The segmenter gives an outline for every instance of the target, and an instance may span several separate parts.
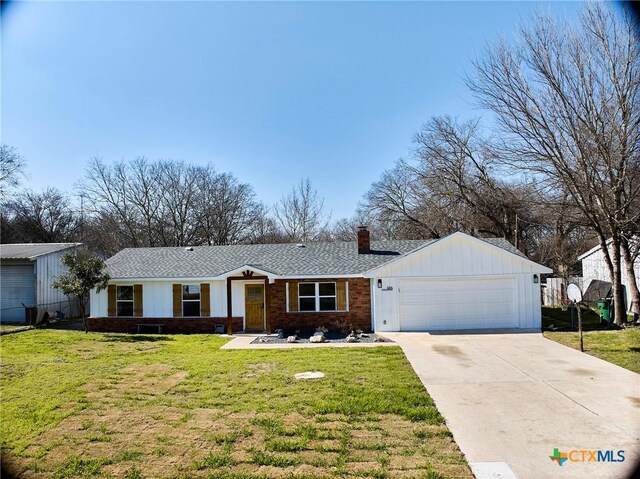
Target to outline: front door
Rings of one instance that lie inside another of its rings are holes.
[[[250,330],[264,330],[264,284],[245,284],[245,329]]]

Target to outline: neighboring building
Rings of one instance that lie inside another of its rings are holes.
[[[67,270],[61,263],[61,256],[80,247],[82,243],[35,243],[31,244],[0,244],[0,298],[1,302],[0,317],[1,322],[25,322],[25,310],[23,304],[27,306],[40,306],[52,311],[60,310],[69,315],[72,307],[68,297],[58,290],[53,288],[52,284],[55,279]]]
[[[136,332],[144,324],[162,325],[163,332],[213,332],[216,324],[232,325],[234,331],[305,330],[323,326],[329,329],[355,328],[380,331],[412,331],[452,329],[505,328],[537,329],[541,327],[540,274],[552,271],[528,259],[504,239],[478,239],[462,233],[455,233],[439,240],[381,241],[370,242],[368,229],[360,228],[357,242],[294,244],[206,246],[183,248],[147,248],[125,249],[106,261],[111,280],[108,289],[91,295],[92,318],[88,320],[89,328],[96,331]]]
[[[611,281],[604,254],[600,245],[598,245],[578,257],[582,264],[583,281],[584,291],[588,287],[592,280],[597,280],[611,282]],[[625,289],[626,306],[628,311],[630,305],[630,295],[626,294],[628,286],[628,277],[626,269],[626,262],[621,258],[622,278],[622,283]],[[636,283],[640,286],[640,260],[637,259],[634,264],[634,268]]]

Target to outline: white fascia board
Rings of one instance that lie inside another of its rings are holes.
[[[270,279],[292,279],[290,280],[307,279],[358,278],[364,278],[363,274],[352,274],[346,275],[342,274],[326,275],[289,275],[281,276],[259,271],[254,268],[242,268],[238,271],[231,271],[222,275],[211,277],[168,277],[160,278],[154,277],[144,278],[145,277],[132,278],[111,277],[109,281],[113,283],[166,282],[184,282],[188,281],[193,282],[223,281],[229,276],[239,273],[248,269],[266,276]],[[248,277],[247,280],[253,279]]]
[[[182,283],[187,282],[208,282],[218,280],[214,277],[166,277],[162,278],[152,277],[139,277],[133,278],[111,277],[109,281],[111,283],[117,283],[128,284],[146,282],[173,282],[171,283],[180,282]]]
[[[272,272],[266,271],[256,267],[248,265],[243,266],[229,271],[212,278],[215,280],[223,280],[230,276],[236,275],[248,270],[259,274],[267,277],[271,280],[274,280],[280,276]]]
[[[482,245],[487,245],[491,247],[500,252],[507,254],[511,256],[515,259],[522,261],[534,267],[539,273],[544,274],[549,274],[553,273],[553,269],[547,267],[531,260],[504,249],[475,237],[466,234],[464,233],[458,232],[453,235],[462,235],[466,238],[470,239]]]
[[[601,251],[601,246],[602,245],[598,244],[591,249],[579,256],[578,255],[578,260],[580,261],[593,254],[599,251]],[[607,247],[611,243],[611,239],[610,239],[608,240],[607,241]]]
[[[329,275],[288,275],[278,276],[278,279],[291,279],[295,280],[300,279],[321,279],[344,278],[362,278],[366,277],[362,274],[333,274]]]
[[[70,249],[77,248],[82,245],[84,244],[82,243],[76,243],[72,244],[69,244],[67,247],[56,250],[38,254],[31,256],[30,255],[27,259],[31,260],[35,260],[40,257],[46,256],[52,254],[61,252],[66,251]],[[63,243],[53,243],[56,244],[65,244]]]

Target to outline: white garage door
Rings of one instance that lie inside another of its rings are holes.
[[[515,278],[500,278],[419,280],[403,281],[399,282],[400,331],[498,328],[516,328],[515,287]]]

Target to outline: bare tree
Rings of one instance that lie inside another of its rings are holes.
[[[552,267],[556,275],[565,279],[564,283],[568,284],[570,276],[579,274],[580,269],[577,260],[577,253],[588,249],[593,236],[589,228],[585,226],[583,216],[573,203],[567,200],[566,195],[556,197],[540,197],[536,200],[531,217],[520,220],[522,225],[527,228],[519,228],[527,233],[523,241],[529,243],[529,253],[532,258],[541,263]]]
[[[453,227],[449,222],[449,216],[438,215],[439,205],[428,186],[415,174],[415,170],[403,161],[398,161],[392,169],[383,172],[380,180],[374,183],[364,197],[359,209],[361,215],[371,218],[380,225],[385,225],[389,237],[400,239],[431,238],[438,238],[448,233]]]
[[[256,211],[256,217],[253,223],[245,242],[251,244],[265,244],[284,243],[288,240],[278,225],[275,219],[270,216],[270,210],[261,203]]]
[[[195,244],[199,244],[202,239],[198,237],[199,201],[199,193],[198,184],[202,176],[209,174],[208,169],[173,161],[158,162],[157,185],[159,189],[162,214],[160,218],[161,226],[158,230],[162,236],[164,246],[183,246]]]
[[[310,180],[306,178],[296,185],[288,195],[282,197],[274,207],[275,219],[284,232],[289,241],[317,241],[327,230],[330,218],[323,212],[324,200],[318,197],[318,192],[313,187]]]
[[[209,175],[201,177],[200,190],[202,203],[199,209],[201,213],[200,221],[201,233],[207,244],[214,245],[221,245],[243,243],[255,238],[254,229],[266,226],[263,222],[265,213],[263,205],[257,201],[255,193],[250,185],[241,183],[229,173],[217,175]]]
[[[631,209],[640,192],[640,183],[632,181],[638,170],[640,140],[640,55],[636,24],[627,14],[617,19],[604,4],[595,3],[586,5],[578,30],[558,23],[548,16],[538,16],[532,26],[521,28],[519,42],[500,42],[489,47],[485,56],[475,62],[475,76],[468,78],[468,84],[482,105],[495,113],[503,134],[502,156],[508,165],[519,171],[525,170],[531,173],[550,191],[563,191],[568,195],[597,235],[604,254],[614,290],[616,322],[620,323],[626,316],[621,283],[621,235],[631,223],[637,222],[638,212]]]
[[[349,219],[347,218],[342,218],[334,223],[331,228],[331,238],[333,241],[352,242],[356,240],[357,236],[358,226],[365,225],[367,223],[360,223],[354,218]]]
[[[130,191],[136,187],[130,183],[127,165],[122,162],[115,163],[111,166],[106,165],[98,158],[94,158],[89,163],[85,180],[79,186],[79,190],[88,200],[88,213],[98,218],[110,218],[120,240],[121,245],[134,247],[145,246],[151,246],[150,241],[142,237],[139,230],[139,216],[134,205],[129,200]]]
[[[79,223],[79,219],[69,197],[55,188],[48,188],[40,193],[29,190],[22,192],[4,204],[3,209],[11,224],[11,237],[2,239],[6,240],[24,242],[67,242],[75,239]]]
[[[15,148],[5,144],[0,144],[0,198],[4,197],[10,189],[16,186],[20,183],[20,178],[24,175],[23,171],[26,164],[24,160],[19,154]]]
[[[435,117],[428,121],[414,138],[417,162],[412,168],[415,175],[428,187],[440,210],[454,220],[453,226],[458,230],[481,236],[503,236],[518,244],[520,238],[516,238],[515,225],[517,215],[526,216],[533,192],[523,182],[507,181],[499,179],[503,176],[491,141],[480,134],[478,119],[460,123],[451,117]]]
[[[533,190],[527,183],[499,180],[501,174],[491,143],[480,134],[478,120],[461,123],[449,117],[434,117],[426,123],[414,138],[414,156],[412,161],[399,161],[393,169],[383,173],[381,180],[373,184],[362,204],[363,211],[373,215],[382,223],[393,226],[396,237],[415,238],[438,238],[454,231],[462,231],[479,236],[501,236],[517,243],[525,234],[525,228],[518,230],[520,238],[516,238],[516,217],[531,217],[530,208]],[[520,245],[526,250],[527,243],[520,241]]]
[[[254,237],[252,230],[264,215],[264,207],[258,202],[250,185],[241,183],[229,173],[219,174],[209,165],[199,166],[171,160],[148,161],[143,157],[129,162],[117,162],[108,166],[98,159],[91,160],[84,182],[79,187],[91,206],[87,230],[87,242],[99,251],[110,253],[126,247],[155,246],[181,246],[199,244],[232,244],[249,241]]]

